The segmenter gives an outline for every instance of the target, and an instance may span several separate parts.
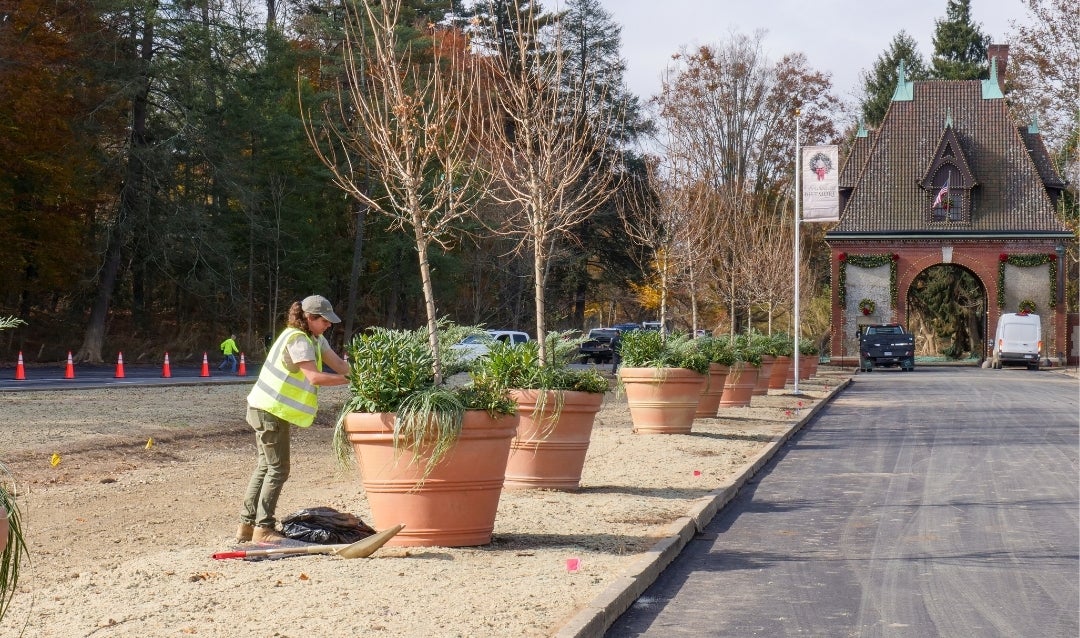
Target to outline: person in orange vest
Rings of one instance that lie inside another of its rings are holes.
[[[231,367],[231,372],[235,374],[238,368],[237,354],[239,350],[235,340],[237,335],[232,334],[221,343],[219,347],[224,357],[222,361],[218,366],[218,370],[223,370],[227,365]]]
[[[290,431],[292,426],[306,428],[312,424],[318,407],[317,387],[348,384],[349,365],[332,350],[324,334],[332,325],[340,322],[329,301],[318,295],[313,295],[290,305],[286,328],[275,340],[247,399],[248,406],[246,420],[255,431],[257,450],[257,463],[249,482],[240,513],[240,522],[236,535],[237,542],[275,542],[285,539],[277,530],[275,512],[278,499],[290,472]],[[335,372],[323,372],[324,363]]]

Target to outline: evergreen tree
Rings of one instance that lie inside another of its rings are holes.
[[[928,72],[915,40],[903,30],[895,35],[888,48],[878,56],[872,68],[864,73],[862,77],[863,96],[859,103],[864,125],[875,128],[880,125],[890,104],[898,82],[898,69],[900,62],[904,61],[906,80],[927,80]]]
[[[971,0],[948,0],[946,11],[946,18],[935,22],[935,31],[932,41],[934,48],[932,59],[932,75],[934,79],[949,80],[969,80],[987,77],[988,64],[986,58],[991,38],[983,34],[979,25],[971,21]]]

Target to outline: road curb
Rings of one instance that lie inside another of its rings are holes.
[[[553,634],[554,638],[600,638],[606,631],[660,575],[664,570],[727,503],[734,499],[741,487],[761,469],[790,438],[801,429],[851,381],[849,377],[840,382],[820,401],[786,431],[769,442],[762,451],[746,463],[730,481],[697,500],[686,515],[672,522],[666,534],[585,607]]]

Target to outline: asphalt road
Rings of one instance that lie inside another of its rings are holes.
[[[202,377],[201,361],[199,365],[185,364],[170,364],[170,378],[163,378],[162,365],[124,364],[124,378],[116,378],[116,365],[95,365],[81,364],[73,366],[74,378],[65,379],[66,365],[25,367],[26,380],[15,380],[16,371],[13,367],[0,370],[0,392],[32,390],[50,390],[79,389],[141,385],[182,385],[216,383],[253,383],[260,369],[259,365],[246,364],[246,376],[240,377],[230,372],[216,370],[217,361],[209,364],[210,377]]]
[[[656,583],[609,629],[607,636],[931,637],[1076,638],[1080,633],[1080,523],[1078,519],[1078,449],[1080,382],[1059,372],[922,367],[913,372],[881,371],[861,375],[778,454],[672,563]]]

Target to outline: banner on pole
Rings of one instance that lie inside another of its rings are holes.
[[[838,149],[836,145],[802,147],[801,167],[802,175],[802,222],[832,222],[839,221],[839,204],[838,181],[839,170]]]

